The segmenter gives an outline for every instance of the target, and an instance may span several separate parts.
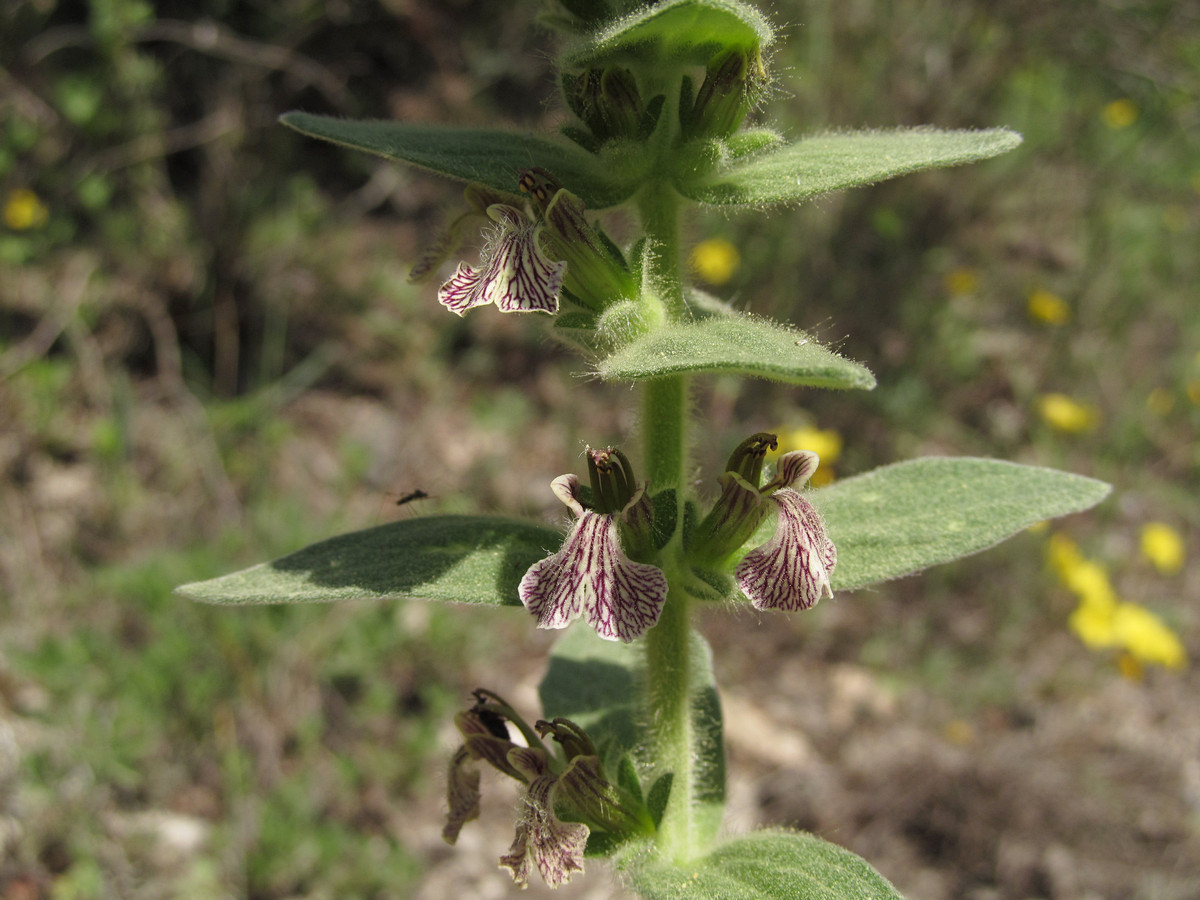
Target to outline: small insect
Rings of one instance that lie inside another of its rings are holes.
[[[400,497],[395,502],[395,506],[402,506],[417,500],[429,499],[431,495],[420,489],[416,489]]]

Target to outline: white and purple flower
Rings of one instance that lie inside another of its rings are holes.
[[[442,837],[454,845],[464,824],[480,815],[480,761],[525,785],[514,840],[499,864],[510,869],[515,883],[524,888],[535,868],[551,888],[568,882],[573,872],[581,871],[589,835],[597,829],[616,840],[653,833],[653,821],[643,801],[606,778],[595,745],[586,732],[568,719],[540,720],[531,728],[502,697],[482,688],[475,691],[475,705],[454,717],[463,741],[450,766],[447,788],[447,820]],[[543,739],[549,737],[560,745],[560,753],[551,753]],[[511,740],[510,726],[519,731],[523,745]],[[555,809],[563,811],[571,821],[560,819]]]
[[[656,624],[667,595],[667,579],[659,567],[630,559],[627,548],[636,555],[651,554],[653,507],[643,484],[636,484],[627,460],[621,452],[611,448],[599,451],[588,450],[589,471],[592,477],[594,509],[584,505],[578,476],[569,473],[552,481],[552,491],[577,517],[560,551],[530,567],[519,584],[519,595],[526,609],[538,619],[538,628],[561,629],[582,616],[603,639],[631,642]]]
[[[528,885],[531,863],[536,867],[549,887],[554,888],[570,880],[571,872],[583,870],[584,853],[590,830],[586,824],[562,822],[554,813],[555,799],[561,780],[551,769],[549,753],[544,749],[515,747],[508,752],[508,762],[528,781],[518,818],[514,840],[507,853],[500,858],[500,865],[511,870],[514,882],[523,888]]]
[[[473,307],[494,303],[501,312],[540,312],[555,314],[558,310],[566,265],[565,261],[555,261],[546,256],[539,246],[538,237],[543,226],[529,217],[522,209],[503,203],[496,203],[487,207],[486,214],[496,225],[488,236],[477,268],[461,262],[455,273],[438,291],[439,302],[460,316]]]
[[[793,611],[809,609],[824,596],[832,596],[830,577],[837,560],[836,549],[826,533],[821,517],[799,489],[809,480],[819,465],[819,456],[811,451],[793,451],[780,456],[775,478],[759,488],[765,454],[777,446],[776,436],[761,432],[748,438],[734,451],[721,478],[722,494],[710,512],[695,530],[688,556],[703,569],[722,571],[769,515],[776,513],[776,530],[767,542],[743,555],[733,572],[736,583],[755,608]]]
[[[734,579],[755,608],[794,611],[810,609],[824,596],[832,597],[831,576],[837,561],[836,548],[828,536],[818,512],[798,490],[809,480],[819,465],[819,456],[811,451],[792,451],[780,457],[776,478],[761,490],[771,492],[765,499],[777,507],[778,520],[774,534],[764,545],[749,551],[736,567]]]

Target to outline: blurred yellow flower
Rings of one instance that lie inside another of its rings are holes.
[[[1117,659],[1117,667],[1121,674],[1126,678],[1133,681],[1140,681],[1144,679],[1145,672],[1144,668],[1134,655],[1128,652],[1122,652]]]
[[[1187,383],[1186,388],[1189,400],[1194,405],[1200,406],[1200,380],[1192,380]]]
[[[1079,597],[1081,603],[1095,610],[1111,612],[1119,602],[1106,570],[1101,563],[1090,560],[1081,560],[1078,564],[1070,569],[1062,579],[1065,586]]]
[[[1071,316],[1070,307],[1060,296],[1044,289],[1036,289],[1028,296],[1027,307],[1030,318],[1039,323],[1050,325],[1062,325],[1069,321]]]
[[[720,285],[726,283],[736,272],[740,265],[740,255],[736,247],[726,239],[715,238],[705,240],[696,245],[692,252],[690,260],[692,268],[700,278],[712,285]]]
[[[1085,645],[1092,649],[1104,649],[1114,646],[1117,642],[1116,634],[1113,624],[1113,611],[1103,610],[1082,602],[1067,619],[1069,627]]]
[[[1140,546],[1142,555],[1152,563],[1159,572],[1165,575],[1174,574],[1182,569],[1186,554],[1183,538],[1174,528],[1162,522],[1152,522],[1144,525],[1141,531]]]
[[[1122,602],[1113,613],[1113,631],[1117,641],[1141,662],[1160,665],[1174,669],[1182,668],[1187,662],[1186,651],[1175,633],[1153,613],[1140,605]]]
[[[1063,533],[1054,533],[1049,540],[1046,548],[1047,560],[1059,578],[1065,580],[1066,574],[1070,569],[1082,562],[1084,558],[1073,540]]]
[[[780,453],[795,450],[810,450],[818,454],[821,465],[832,464],[839,459],[843,446],[843,439],[838,431],[831,429],[819,429],[812,426],[779,431]]]
[[[1175,404],[1175,399],[1171,392],[1164,388],[1159,387],[1152,390],[1147,396],[1146,404],[1148,409],[1153,413],[1161,417],[1167,416],[1174,408]]]
[[[1089,431],[1095,428],[1099,420],[1099,415],[1096,409],[1089,405],[1082,404],[1063,394],[1052,393],[1039,396],[1037,403],[1039,415],[1045,423],[1055,430],[1070,434],[1077,434]]]
[[[959,268],[948,273],[944,279],[945,290],[952,296],[966,296],[975,293],[979,284],[979,276],[977,270],[970,268]]]
[[[1104,106],[1101,114],[1105,125],[1111,129],[1118,130],[1128,127],[1138,120],[1139,109],[1132,101],[1126,98],[1112,101]]]
[[[820,487],[830,483],[836,478],[836,472],[833,466],[840,456],[843,445],[842,436],[836,430],[811,427],[803,427],[794,429],[782,429],[778,432],[779,438],[778,453],[800,450],[809,450],[814,452],[820,457],[820,466],[811,478],[811,484],[815,487]]]
[[[25,188],[20,188],[10,192],[6,198],[3,210],[4,223],[13,230],[26,230],[40,228],[48,221],[49,211],[45,205],[33,191]]]
[[[1119,660],[1122,672],[1129,677],[1140,677],[1140,664],[1145,663],[1180,669],[1186,662],[1186,652],[1176,635],[1154,614],[1140,605],[1119,600],[1102,564],[1084,557],[1072,540],[1065,535],[1056,532],[1048,542],[1046,550],[1048,561],[1064,585],[1079,598],[1079,603],[1068,619],[1068,626],[1091,649],[1122,648],[1129,658]]]

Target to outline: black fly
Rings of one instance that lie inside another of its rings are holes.
[[[429,499],[431,495],[420,489],[416,489],[400,497],[395,503],[396,506],[402,506],[417,500]]]

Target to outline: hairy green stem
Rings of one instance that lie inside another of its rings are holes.
[[[670,590],[659,621],[645,636],[647,713],[651,738],[650,757],[659,775],[669,772],[673,777],[671,793],[659,830],[658,843],[666,858],[682,861],[700,854],[704,838],[697,820],[697,790],[696,723],[692,700],[696,675],[690,650],[690,609],[692,602],[684,575],[681,538],[687,465],[688,383],[685,375],[650,380],[643,384],[642,426],[645,468],[652,493],[673,488],[677,501],[677,521],[680,526],[663,552]],[[680,269],[679,198],[666,182],[646,186],[637,202],[650,251],[650,260],[643,289],[647,303],[661,303],[669,319],[677,322],[687,316]]]
[[[681,275],[681,249],[679,233],[679,209],[682,199],[664,177],[647,184],[638,195],[637,206],[642,225],[648,242],[649,260],[642,288],[647,301],[658,300],[665,308],[670,320],[678,322],[687,318],[688,312],[683,293],[683,283]]]
[[[645,670],[652,742],[651,755],[658,774],[670,772],[673,777],[670,797],[659,827],[658,845],[666,857],[681,862],[698,854],[700,850],[696,819],[696,789],[695,726],[691,701],[693,674],[689,649],[690,621],[690,598],[685,589],[675,587],[681,581],[667,572],[672,586],[657,625],[647,633],[645,644],[647,663]]]

